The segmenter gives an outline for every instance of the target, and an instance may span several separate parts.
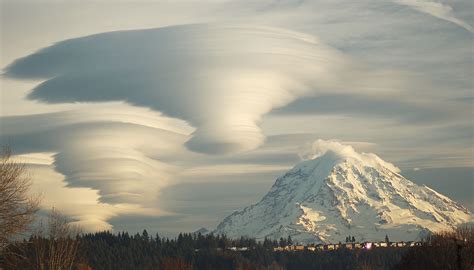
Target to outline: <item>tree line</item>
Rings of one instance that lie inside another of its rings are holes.
[[[352,250],[344,248],[332,251],[274,251],[274,247],[281,246],[279,241],[267,239],[260,241],[250,238],[242,237],[238,239],[231,239],[223,235],[182,233],[173,239],[162,237],[158,234],[151,235],[145,230],[141,233],[131,234],[124,232],[113,233],[109,231],[81,234],[76,237],[77,248],[74,258],[74,263],[69,269],[161,269],[169,270],[174,269],[275,269],[365,269],[471,269],[474,265],[474,250],[473,241],[474,231],[472,227],[462,227],[453,232],[435,234],[426,239],[425,245],[418,247],[359,249]],[[38,240],[35,235],[28,239],[11,246],[17,248],[27,260],[19,260],[15,262],[15,268],[6,267],[6,269],[67,269],[65,268],[35,268],[35,261],[43,254],[37,254],[36,244]],[[248,247],[242,251],[235,251],[230,247]],[[41,241],[49,242],[57,240],[42,237]]]
[[[145,229],[141,234],[137,233],[132,235],[126,232],[113,233],[108,231],[82,234],[76,238],[78,245],[74,268],[82,267],[86,269],[221,269],[353,269],[392,269],[401,259],[406,249],[389,248],[382,250],[351,250],[345,249],[323,252],[306,251],[298,252],[275,252],[273,248],[281,245],[280,241],[267,239],[260,241],[250,238],[242,237],[238,239],[230,239],[224,235],[181,233],[177,237],[172,239],[161,237],[157,234],[151,237]],[[23,252],[22,257],[32,259],[14,261],[15,267],[22,269],[30,269],[41,255],[37,253],[37,248],[34,244],[38,241],[37,236],[33,236],[28,239],[14,245],[16,252]],[[245,251],[236,251],[229,249],[233,247],[247,247]],[[54,241],[48,238],[43,238],[39,241],[49,242]],[[369,266],[373,268],[361,268]]]

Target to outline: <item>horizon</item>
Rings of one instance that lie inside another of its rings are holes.
[[[303,160],[313,158],[336,143],[349,146],[357,153],[373,153],[400,170],[401,175],[421,186],[426,185],[474,212],[474,110],[472,1],[447,2],[399,0],[385,1],[366,0],[356,3],[344,1],[263,1],[256,3],[245,1],[153,1],[134,3],[127,1],[0,1],[0,61],[2,69],[0,80],[0,145],[11,147],[15,159],[26,164],[33,182],[32,193],[42,194],[39,216],[45,217],[54,206],[87,232],[107,230],[156,234],[172,238],[181,232],[193,232],[201,228],[212,230],[232,212],[260,202],[277,179]]]

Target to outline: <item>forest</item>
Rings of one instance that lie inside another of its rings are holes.
[[[419,247],[360,249],[356,250],[342,249],[331,251],[273,251],[274,247],[291,244],[291,239],[269,240],[258,242],[254,239],[243,237],[237,240],[230,239],[223,235],[184,233],[173,239],[163,238],[157,234],[151,237],[145,229],[141,234],[130,235],[126,232],[113,233],[108,231],[77,235],[69,244],[60,244],[61,239],[52,239],[33,236],[12,246],[10,250],[18,255],[8,258],[4,269],[50,269],[38,267],[38,261],[43,261],[47,265],[51,265],[46,261],[59,257],[53,253],[67,252],[68,247],[78,245],[70,269],[210,269],[354,269],[471,269],[474,264],[473,254],[472,227],[467,230],[470,238],[463,242],[461,247],[446,234],[432,235],[424,245]],[[231,247],[247,247],[247,250],[239,251],[230,250]],[[43,255],[38,250],[47,250]],[[57,248],[49,248],[56,244]]]

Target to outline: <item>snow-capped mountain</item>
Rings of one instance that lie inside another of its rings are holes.
[[[392,164],[384,161],[374,154],[355,152],[352,147],[333,142],[324,142],[325,147],[314,158],[302,162],[276,180],[270,191],[256,204],[235,212],[223,220],[214,232],[224,234],[233,238],[244,236],[277,239],[290,235],[292,239],[303,243],[343,241],[347,235],[355,236],[358,241],[371,240],[383,240],[386,234],[393,240],[416,240],[429,231],[438,231],[453,228],[461,223],[472,222],[473,216],[466,208],[426,186],[419,186],[408,180],[399,174],[399,169]]]

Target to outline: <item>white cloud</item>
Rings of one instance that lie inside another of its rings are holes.
[[[453,23],[463,28],[472,33],[473,29],[471,25],[464,21],[456,17],[451,6],[447,4],[440,2],[431,1],[427,0],[394,0],[394,2],[404,5],[408,6],[419,11],[430,15],[449,22]]]
[[[150,216],[167,215],[171,214],[159,209],[147,208],[139,204],[126,204],[128,203],[115,204],[103,203],[99,202],[100,197],[97,191],[93,189],[80,187],[67,187],[67,182],[64,181],[64,176],[56,172],[53,167],[54,157],[54,153],[35,153],[14,156],[13,158],[24,163],[27,167],[33,183],[31,193],[40,195],[42,199],[41,204],[41,208],[45,210],[50,210],[54,207],[72,218],[76,224],[86,231],[107,230],[111,230],[112,226],[107,222],[111,218],[120,215],[146,215]]]
[[[324,155],[329,152],[341,158],[350,158],[354,159],[359,160],[364,164],[366,164],[374,166],[378,166],[378,164],[381,164],[395,172],[400,172],[400,169],[391,163],[385,161],[380,158],[375,154],[371,153],[363,153],[356,152],[352,146],[348,144],[343,143],[336,140],[325,140],[319,139],[313,142],[312,146],[307,153],[303,154],[304,159],[315,159]]]
[[[399,77],[400,73],[372,68],[360,64],[311,36],[286,30],[262,27],[211,24],[207,25],[190,25],[143,30],[112,32],[64,41],[17,60],[6,68],[6,76],[21,79],[47,79],[32,91],[30,98],[50,103],[122,101],[149,108],[187,121],[197,128],[185,145],[190,149],[197,152],[222,154],[249,151],[261,145],[265,138],[258,125],[264,115],[274,108],[281,107],[302,96],[344,92],[371,93],[377,95],[404,89],[404,80]]]
[[[129,107],[125,112],[115,112],[102,108],[87,111],[83,110],[68,112],[8,117],[2,118],[2,132],[0,141],[8,142],[21,159],[33,166],[47,166],[53,168],[64,177],[64,181],[71,189],[88,190],[93,191],[95,201],[111,205],[133,205],[163,213],[167,212],[156,206],[161,189],[174,183],[173,178],[177,171],[178,167],[169,163],[185,151],[183,145],[192,130],[184,125],[181,121],[161,116],[156,113],[150,113],[155,117],[151,118],[147,110]],[[48,177],[58,178],[49,172]],[[35,177],[36,181],[41,181],[41,177]],[[94,118],[95,113],[103,112]],[[55,153],[47,155],[41,153]],[[85,209],[77,211],[89,211]]]

